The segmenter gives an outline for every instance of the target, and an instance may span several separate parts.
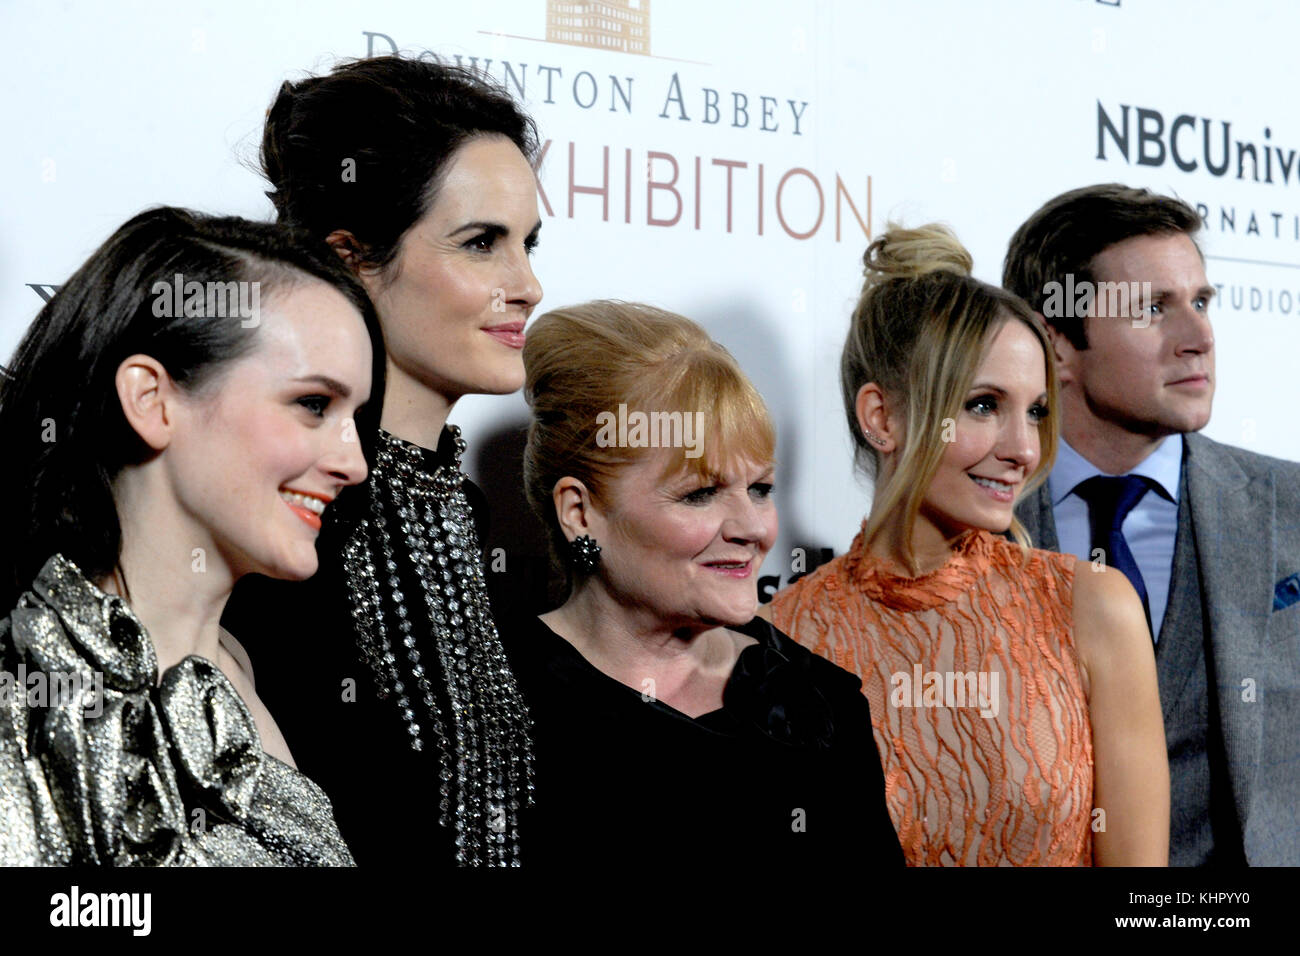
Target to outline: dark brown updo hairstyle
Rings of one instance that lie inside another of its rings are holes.
[[[482,74],[457,67],[393,55],[343,62],[326,75],[283,84],[268,112],[261,149],[262,171],[273,188],[267,192],[282,222],[289,222],[322,239],[339,229],[349,231],[360,244],[360,264],[380,269],[392,263],[404,234],[428,211],[436,195],[440,179],[456,149],[477,136],[505,136],[533,163],[538,149],[536,126],[505,90]]]

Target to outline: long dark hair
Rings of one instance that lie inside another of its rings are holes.
[[[283,290],[303,281],[322,280],[337,290],[361,313],[373,344],[372,393],[355,424],[368,458],[383,399],[385,352],[377,317],[365,291],[326,245],[284,226],[204,215],[183,209],[162,206],[134,216],[98,248],[36,316],[0,380],[0,443],[8,462],[0,474],[0,524],[7,536],[0,554],[0,607],[10,608],[50,555],[60,551],[94,581],[113,573],[120,558],[121,528],[111,484],[123,467],[143,460],[149,451],[125,419],[115,387],[116,369],[130,354],[145,353],[159,361],[177,384],[191,393],[212,382],[219,368],[254,349],[257,324],[243,321],[228,308],[177,309],[160,299],[177,279],[204,284],[258,283],[262,293]]]
[[[359,262],[374,267],[385,267],[394,259],[402,237],[432,205],[443,172],[457,149],[475,136],[496,135],[507,137],[532,162],[538,150],[536,126],[505,90],[481,74],[453,66],[396,56],[384,56],[342,63],[329,74],[282,85],[268,112],[261,148],[262,168],[280,221],[304,227],[320,240],[339,229],[349,231],[359,243]]]

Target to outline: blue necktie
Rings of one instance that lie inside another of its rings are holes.
[[[1142,602],[1150,630],[1151,619],[1146,588],[1141,573],[1121,530],[1124,519],[1150,488],[1148,480],[1138,475],[1115,476],[1096,476],[1080,483],[1073,492],[1088,503],[1091,537],[1090,554],[1102,548],[1107,564],[1123,572],[1132,584]]]

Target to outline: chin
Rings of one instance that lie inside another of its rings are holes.
[[[742,625],[751,621],[757,612],[758,605],[756,600],[744,607],[717,608],[715,613],[705,615],[703,619],[707,622],[714,623],[718,626],[732,627]]]
[[[1015,517],[1013,509],[1004,514],[996,517],[991,517],[988,521],[980,523],[977,527],[982,530],[997,534],[1001,534],[1006,532],[1010,529]]]
[[[1211,417],[1211,413],[1208,408],[1201,413],[1189,416],[1184,427],[1179,429],[1180,432],[1194,432],[1199,431],[1207,426]]]
[[[526,378],[524,367],[520,358],[513,367],[498,377],[498,387],[494,390],[496,394],[507,394],[519,391],[523,388]]]
[[[1211,417],[1211,407],[1181,404],[1172,406],[1147,407],[1141,414],[1134,413],[1118,421],[1122,426],[1135,433],[1160,438],[1172,435],[1198,431],[1207,425]]]
[[[268,577],[280,580],[295,581],[305,580],[313,576],[319,568],[319,560],[313,546],[310,556],[305,555],[286,558],[276,562],[261,572]]]
[[[516,369],[501,370],[495,374],[485,375],[465,390],[464,394],[477,394],[500,395],[511,394],[522,389],[525,381],[525,375],[521,361]]]
[[[987,531],[994,534],[1002,534],[1009,531],[1015,517],[1014,510],[1009,508],[1005,513],[994,516],[990,516],[986,519],[972,525],[973,528]]]
[[[992,514],[976,507],[970,513],[963,515],[944,514],[942,522],[937,524],[946,538],[953,539],[970,530],[982,530],[997,534],[1005,533],[1010,528],[1014,513],[1009,510],[1004,514]]]

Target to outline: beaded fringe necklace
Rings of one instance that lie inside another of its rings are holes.
[[[358,524],[344,548],[343,564],[363,657],[373,672],[380,700],[393,699],[405,724],[411,749],[422,753],[429,737],[439,750],[439,824],[454,829],[458,865],[519,865],[518,817],[521,806],[532,804],[534,787],[529,715],[508,663],[490,610],[475,524],[462,484],[460,460],[466,446],[456,425],[447,426],[455,443],[454,462],[428,474],[420,448],[382,430],[369,481],[370,514]],[[429,633],[438,658],[432,678],[417,648],[416,634]],[[398,567],[420,582],[421,593],[408,602]],[[450,713],[440,708],[433,684],[440,672]],[[385,512],[399,516],[395,530]]]

